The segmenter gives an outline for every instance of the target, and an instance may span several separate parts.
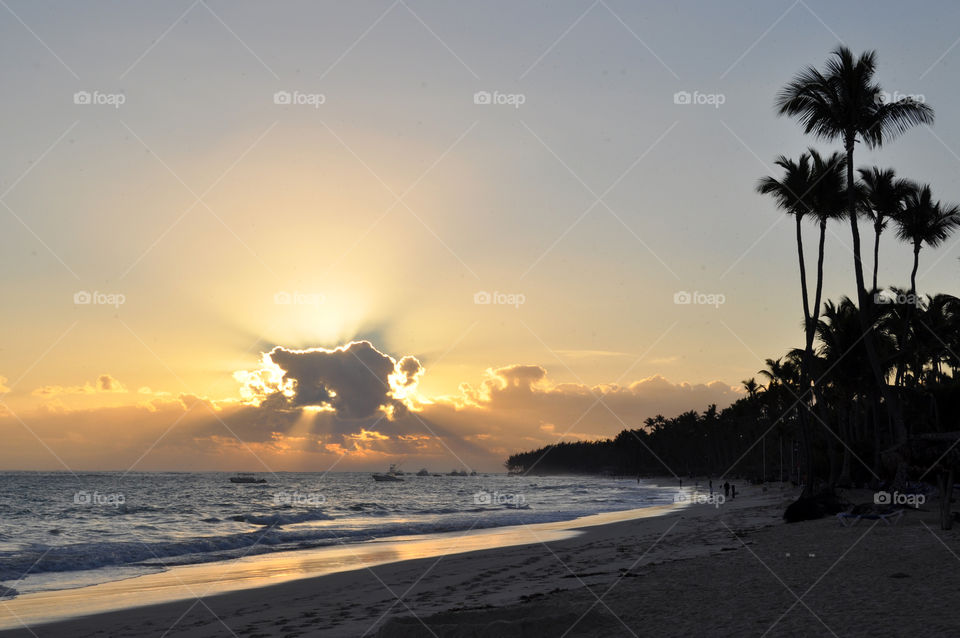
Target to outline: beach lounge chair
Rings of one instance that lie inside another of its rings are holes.
[[[861,519],[870,520],[880,520],[889,525],[896,525],[901,519],[903,514],[903,510],[896,510],[891,512],[881,513],[874,512],[868,513],[860,513],[858,514],[845,512],[836,514],[836,517],[844,527],[850,527],[856,525]]]

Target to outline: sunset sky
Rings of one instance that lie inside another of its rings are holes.
[[[820,65],[836,44],[879,51],[879,80],[888,91],[919,95],[937,110],[936,126],[918,128],[876,152],[857,148],[856,166],[875,164],[933,185],[937,199],[960,201],[959,4],[876,2],[868,13],[831,2],[507,2],[172,2],[147,4],[0,1],[0,77],[5,88],[0,107],[0,254],[3,331],[0,343],[0,469],[97,469],[348,470],[386,467],[498,470],[508,454],[558,440],[613,435],[654,415],[728,404],[740,396],[740,382],[802,340],[792,222],[753,190],[778,155],[796,156],[808,146],[838,150],[803,136],[796,122],[774,115],[774,93],[805,65]],[[960,250],[955,237],[945,247],[920,253],[919,292],[957,292]],[[826,298],[854,294],[849,228],[837,223],[827,237]],[[908,286],[912,254],[888,232],[882,245],[880,285]],[[334,395],[299,395],[276,376],[278,363]],[[717,305],[674,303],[681,292],[711,294]],[[676,104],[675,94],[684,91],[714,103]]]

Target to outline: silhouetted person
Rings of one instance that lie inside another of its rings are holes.
[[[730,486],[729,482],[724,482],[723,486],[724,490],[724,494],[725,498],[729,498],[730,492]]]
[[[731,485],[731,500],[735,499],[736,495],[736,487],[735,485]]]
[[[713,486],[712,479],[710,479],[709,482],[709,487],[710,495],[714,494],[713,493]]]

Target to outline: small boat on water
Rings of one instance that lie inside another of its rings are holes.
[[[428,476],[430,475],[429,471],[425,468],[422,469],[416,473],[416,476]]]
[[[395,464],[391,464],[389,470],[385,473],[375,473],[371,475],[373,479],[378,482],[402,482],[405,480],[399,476],[405,474],[399,470]]]
[[[256,477],[254,474],[248,473],[238,473],[237,475],[229,478],[229,482],[237,484],[263,484],[267,483],[266,479]]]

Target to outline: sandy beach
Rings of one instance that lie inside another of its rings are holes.
[[[935,503],[905,514],[898,526],[867,520],[847,529],[832,518],[786,526],[780,519],[784,504],[795,495],[789,490],[749,488],[723,506],[693,505],[655,517],[584,527],[578,535],[523,545],[403,561],[183,601],[129,609],[3,632],[1,636],[255,636],[685,636],[696,635],[841,636],[956,635],[960,628],[960,612],[952,602],[958,579],[960,544],[956,533],[937,529]],[[866,501],[870,492],[846,494],[854,502]]]

